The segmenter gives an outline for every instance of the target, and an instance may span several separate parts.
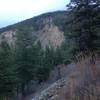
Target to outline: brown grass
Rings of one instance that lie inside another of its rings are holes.
[[[69,87],[69,88],[66,93],[66,100],[100,100],[100,64],[99,60],[95,59],[97,58],[93,59],[90,55],[88,58],[84,58],[86,57],[82,58],[79,62],[78,61],[76,65],[77,67],[77,71],[79,72],[75,72],[78,74],[76,78],[75,76],[76,74],[71,76],[70,78]],[[92,64],[91,59],[96,61],[95,62],[95,63],[93,62]]]

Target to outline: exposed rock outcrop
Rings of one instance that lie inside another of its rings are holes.
[[[30,32],[32,34],[33,40],[37,40],[36,41],[35,43],[39,41],[40,41],[43,48],[44,48],[48,45],[50,45],[56,48],[56,47],[61,45],[61,44],[64,40],[65,36],[64,38],[64,31],[60,28],[64,26],[59,24],[61,23],[63,24],[65,23],[66,13],[65,11],[61,11],[50,13],[49,13],[38,16],[35,17],[21,22],[7,27],[0,29],[0,41],[2,41],[5,37],[5,39],[10,45],[14,44],[15,39],[17,32],[14,30],[18,30],[17,31],[21,29],[22,28],[23,30],[22,35],[24,31],[25,32],[26,27],[29,33]]]

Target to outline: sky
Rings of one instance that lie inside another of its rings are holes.
[[[16,23],[26,19],[28,19],[41,14],[43,13],[56,11],[59,10],[66,10],[66,4],[70,3],[69,2],[69,0],[0,0],[0,28]]]

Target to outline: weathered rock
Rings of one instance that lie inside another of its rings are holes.
[[[31,100],[56,100],[58,90],[63,87],[66,83],[66,79],[63,78],[59,80],[49,87],[40,93],[40,95],[37,95],[40,97],[36,97],[33,99]]]

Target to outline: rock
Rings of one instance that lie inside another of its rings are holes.
[[[33,99],[31,100],[56,100],[57,96],[57,94],[58,90],[64,86],[66,81],[67,80],[63,78],[59,80],[46,89],[40,93],[41,94],[37,97],[36,97]]]

